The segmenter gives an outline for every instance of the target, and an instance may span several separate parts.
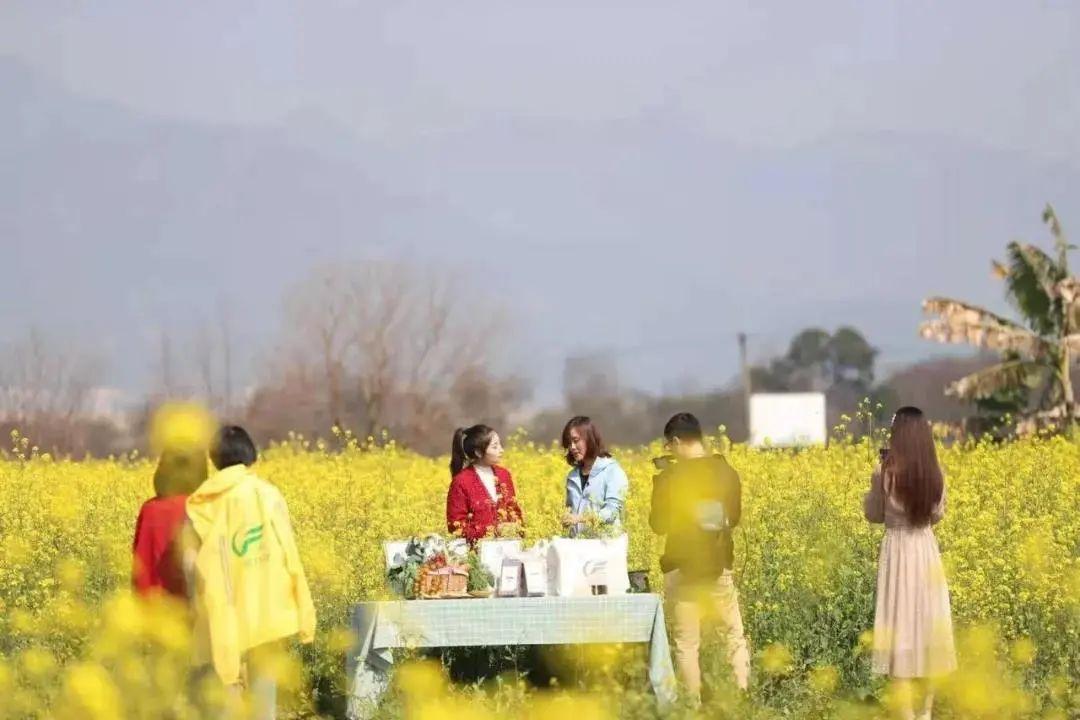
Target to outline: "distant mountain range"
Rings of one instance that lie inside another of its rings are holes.
[[[8,58],[0,62],[0,305],[7,310],[0,341],[28,323],[80,339],[110,360],[109,384],[137,392],[146,385],[161,326],[181,334],[228,304],[245,368],[254,375],[259,354],[272,349],[283,291],[315,263],[389,252],[445,265],[468,288],[488,289],[517,321],[514,353],[541,385],[540,401],[559,392],[563,356],[584,349],[617,354],[623,381],[650,391],[687,377],[706,387],[721,385],[736,372],[735,332],[750,331],[752,353],[780,352],[795,329],[852,324],[883,350],[883,363],[942,351],[916,338],[920,299],[929,294],[953,294],[1002,309],[1001,287],[989,278],[988,263],[1016,234],[1044,243],[1038,217],[1044,202],[1054,200],[1066,226],[1080,229],[1080,170],[1073,161],[1051,161],[938,136],[840,134],[792,149],[761,150],[724,143],[683,121],[676,109],[656,108],[601,130],[537,118],[477,117],[403,145],[358,135],[317,111],[302,109],[277,128],[211,126],[148,115],[74,94]],[[581,314],[568,332],[570,308]]]

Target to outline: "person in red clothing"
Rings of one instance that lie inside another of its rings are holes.
[[[186,601],[188,596],[179,549],[179,537],[186,518],[185,507],[187,497],[208,477],[206,456],[200,452],[167,451],[163,452],[154,475],[155,496],[143,504],[138,515],[133,546],[133,565],[132,582],[136,593],[145,596],[159,591]]]
[[[515,489],[510,472],[499,465],[503,452],[499,436],[492,428],[479,424],[468,428],[460,428],[454,433],[450,464],[451,482],[448,492],[446,513],[449,532],[463,536],[472,546],[481,538],[492,536],[504,537],[520,535],[524,517],[516,498]]]

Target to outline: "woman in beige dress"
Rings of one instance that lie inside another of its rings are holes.
[[[877,582],[872,671],[897,679],[900,698],[907,698],[901,709],[903,718],[930,719],[934,694],[928,680],[951,672],[956,666],[949,595],[939,548],[932,528],[944,515],[945,488],[929,423],[919,408],[905,407],[897,411],[893,419],[890,442],[881,464],[872,477],[870,491],[864,496],[864,511],[867,521],[884,524],[886,528],[880,551]]]

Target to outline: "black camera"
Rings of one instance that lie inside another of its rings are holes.
[[[660,471],[667,469],[675,460],[674,456],[670,455],[665,455],[653,459],[652,462],[655,468]]]

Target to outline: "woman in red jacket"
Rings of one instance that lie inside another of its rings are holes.
[[[520,535],[523,515],[516,498],[514,485],[509,471],[498,465],[503,453],[499,435],[487,425],[475,425],[466,429],[459,429],[454,433],[450,466],[452,480],[448,491],[446,515],[449,532],[461,535],[472,545],[482,538],[492,536]]]
[[[144,596],[156,592],[163,592],[186,601],[187,595],[179,548],[179,536],[186,518],[185,507],[186,499],[207,477],[207,462],[205,454],[198,452],[164,451],[154,475],[155,497],[148,500],[141,507],[137,521],[133,546],[133,567],[132,582],[137,593]]]

